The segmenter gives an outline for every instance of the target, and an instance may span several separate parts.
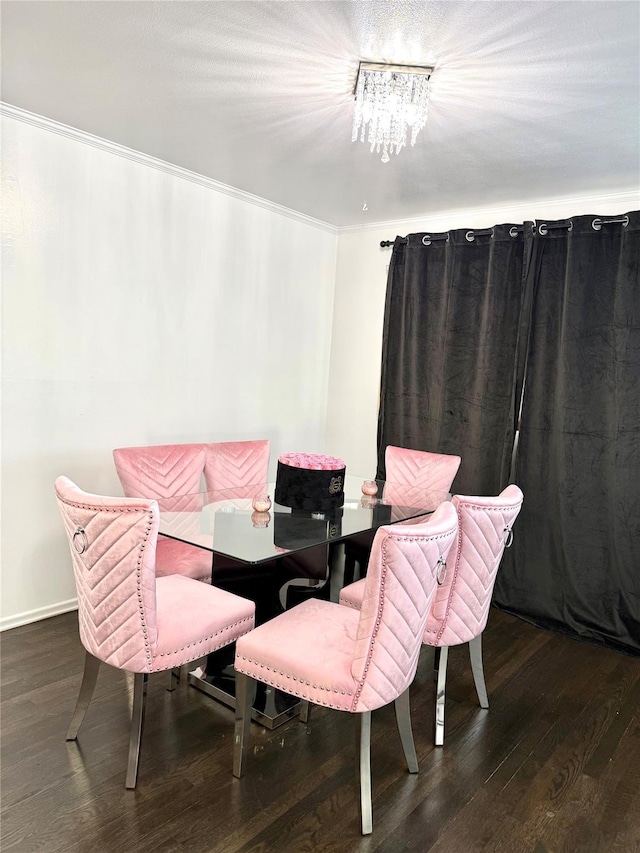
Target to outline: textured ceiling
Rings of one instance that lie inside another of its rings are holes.
[[[2,99],[8,103],[125,145],[336,225],[362,224],[454,209],[631,190],[640,183],[640,5],[636,2],[478,2],[361,2],[207,2],[135,2],[39,2],[8,0],[2,3]],[[430,117],[414,148],[408,147],[386,165],[361,142],[351,143],[352,91],[359,59],[434,66]]]

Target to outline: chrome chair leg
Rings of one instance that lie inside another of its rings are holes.
[[[435,746],[442,746],[444,741],[445,698],[446,678],[446,674],[448,655],[448,647],[442,646],[440,650],[436,694],[435,729]]]
[[[310,715],[310,702],[307,700],[301,700],[300,704],[299,721],[304,724],[308,724]]]
[[[136,788],[142,734],[146,701],[148,673],[134,673],[134,680],[133,708],[132,717],[126,783],[127,790]]]
[[[438,673],[440,658],[440,647],[434,647],[433,672],[433,680],[437,682]]]
[[[480,707],[485,709],[489,707],[488,699],[483,669],[482,652],[482,633],[469,642],[469,650],[472,672],[479,701]]]
[[[360,747],[359,751],[361,815],[361,830],[363,835],[372,834],[372,800],[371,777],[370,749],[371,729],[371,711],[358,714],[360,726]]]
[[[398,729],[408,769],[410,773],[418,773],[419,769],[412,731],[410,710],[409,691],[409,687],[396,699],[394,704]]]
[[[238,779],[245,773],[248,748],[248,737],[251,718],[251,711],[254,699],[256,684],[255,680],[246,675],[236,672],[236,698],[235,721],[233,767],[233,775]]]
[[[176,684],[182,681],[187,682],[189,671],[189,664],[185,664],[167,671],[168,679],[167,690],[171,692],[175,691]]]
[[[85,659],[83,677],[76,705],[66,737],[66,741],[72,741],[76,739],[78,731],[83,721],[94,691],[100,666],[100,661],[88,652],[85,652]]]

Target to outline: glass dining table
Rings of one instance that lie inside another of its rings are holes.
[[[373,481],[347,474],[344,485],[344,506],[329,512],[300,512],[274,502],[275,483],[257,483],[230,489],[184,495],[158,500],[160,512],[160,534],[211,552],[212,584],[256,601],[256,624],[261,624],[291,606],[313,595],[335,600],[344,581],[340,543],[352,537],[367,540],[379,526],[425,517],[451,495],[383,481]],[[234,650],[232,645],[209,655],[204,671],[189,674],[189,684],[231,707],[235,707]],[[254,703],[253,719],[272,730],[298,714],[300,700],[261,684]]]

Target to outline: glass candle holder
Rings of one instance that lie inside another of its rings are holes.
[[[254,497],[252,502],[252,506],[255,511],[259,513],[263,513],[268,512],[272,504],[269,495],[265,494],[261,494]]]
[[[251,516],[251,520],[253,527],[260,528],[264,528],[268,526],[271,519],[270,513],[266,511],[264,512],[254,511]]]
[[[364,495],[371,496],[375,496],[378,491],[378,486],[375,480],[367,480],[362,483],[361,490]]]

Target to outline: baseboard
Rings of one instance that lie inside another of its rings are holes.
[[[0,618],[0,632],[55,616],[78,609],[77,599],[74,598],[69,600],[43,607],[6,617]]]

